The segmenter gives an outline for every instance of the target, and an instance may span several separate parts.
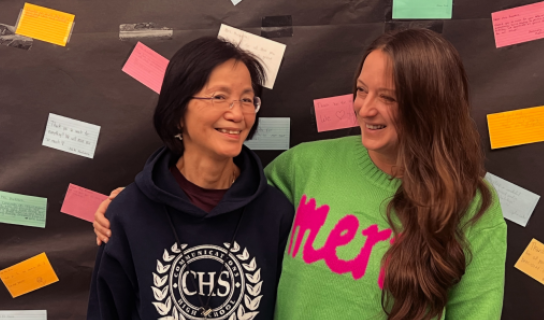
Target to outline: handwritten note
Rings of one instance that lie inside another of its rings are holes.
[[[258,129],[252,139],[245,142],[246,146],[253,150],[289,150],[290,134],[290,118],[286,117],[271,118],[261,117],[259,121]]]
[[[273,88],[286,47],[286,45],[268,39],[222,24],[219,31],[218,37],[237,45],[242,49],[252,53],[260,59],[264,67],[266,75],[264,87],[271,89]]]
[[[532,240],[519,259],[515,265],[516,268],[543,284],[544,284],[544,244],[533,238]]]
[[[66,46],[66,44],[69,40],[74,23],[75,15],[67,13],[28,3],[25,3],[19,19],[16,31],[17,34],[44,41],[62,46]]]
[[[359,126],[353,109],[353,94],[340,96],[314,100],[314,105],[318,130],[320,132]]]
[[[496,47],[498,48],[520,43],[544,38],[544,2],[540,2],[492,13],[492,18]]]
[[[73,184],[69,184],[68,190],[64,199],[62,207],[60,211],[62,212],[90,222],[94,222],[94,214],[101,202],[108,198],[108,196],[89,190]]]
[[[59,280],[48,259],[45,253],[40,254],[35,256],[8,268],[4,269],[0,271],[0,278],[12,296],[14,298],[41,288],[56,282]]]
[[[8,311],[0,311],[0,319],[21,320],[47,320],[47,311],[45,310],[10,310]]]
[[[69,118],[50,113],[48,120],[42,145],[47,147],[86,157],[93,158],[99,136],[100,126],[98,126]]]
[[[452,19],[452,0],[393,0],[393,7],[392,18],[395,19]]]
[[[0,191],[0,223],[5,223],[26,226],[38,227],[45,228],[46,222],[47,199],[44,198],[22,195]]]
[[[522,226],[525,227],[533,212],[540,198],[540,196],[529,191],[503,179],[488,172],[485,177],[493,186],[497,191],[503,214],[505,218]]]
[[[138,42],[129,58],[122,69],[123,71],[131,76],[157,93],[160,93],[163,80],[169,61],[169,60],[165,58],[140,42]]]
[[[491,148],[494,149],[544,141],[544,106],[518,110],[492,114],[487,115],[488,126],[491,144]]]

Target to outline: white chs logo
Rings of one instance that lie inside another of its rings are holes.
[[[213,310],[206,319],[251,320],[257,316],[262,295],[260,295],[262,284],[260,273],[255,258],[251,259],[246,247],[240,255],[240,246],[235,242],[229,253],[229,243],[225,243],[224,247],[213,245],[201,245],[187,249],[187,244],[183,244],[180,249],[176,243],[169,250],[165,248],[162,260],[157,260],[157,272],[153,274],[153,284],[152,289],[155,300],[153,304],[160,316],[159,320],[195,320],[204,319],[200,310],[201,306],[201,301],[206,302],[211,295],[210,306]],[[224,263],[225,266],[221,274],[217,274]]]

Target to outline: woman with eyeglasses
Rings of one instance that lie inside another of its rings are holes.
[[[242,143],[256,131],[264,73],[262,65],[252,56],[229,43],[215,38],[200,38],[185,45],[174,55],[167,68],[154,116],[154,127],[165,145],[150,157],[141,173],[110,205],[105,215],[111,223],[112,234],[107,244],[100,246],[93,274],[87,319],[254,319],[272,319],[283,254],[293,217],[293,206],[280,191],[268,185],[259,158]]]

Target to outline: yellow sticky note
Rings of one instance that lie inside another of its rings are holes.
[[[487,114],[488,125],[491,143],[491,148],[494,149],[544,141],[544,106],[540,106],[531,108],[492,114]]]
[[[58,281],[59,280],[50,263],[45,253],[42,253],[22,262],[0,271],[0,278],[12,296],[14,298],[41,288]]]
[[[544,284],[544,244],[540,242],[535,239],[533,239],[523,253],[515,265],[515,267],[528,275],[543,284]]]
[[[18,24],[15,33],[21,35],[63,46],[65,46],[68,41],[71,32],[75,17],[75,15],[66,13],[40,6],[34,5],[26,2],[20,16]]]

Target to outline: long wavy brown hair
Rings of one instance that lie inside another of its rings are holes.
[[[385,34],[376,39],[367,50],[358,71],[358,75],[368,54],[375,50],[381,50],[389,56],[392,65],[398,111],[395,122],[399,140],[396,168],[402,183],[388,205],[387,218],[395,236],[390,248],[383,257],[382,264],[385,270],[384,289],[382,296],[382,306],[389,320],[424,320],[441,317],[448,300],[448,290],[461,280],[471,256],[464,232],[466,227],[480,218],[491,203],[491,192],[482,179],[484,172],[483,161],[484,157],[480,145],[480,138],[470,112],[466,74],[459,54],[451,44],[435,32],[424,29],[410,29]],[[482,196],[475,216],[467,217],[467,210],[478,192]]]

